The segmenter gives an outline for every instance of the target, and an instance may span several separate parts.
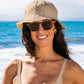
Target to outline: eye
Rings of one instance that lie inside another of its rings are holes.
[[[52,25],[51,21],[43,21],[42,24],[43,28],[47,30],[51,28],[52,26]]]
[[[39,26],[38,23],[30,23],[29,26],[29,30],[34,31],[38,30]]]

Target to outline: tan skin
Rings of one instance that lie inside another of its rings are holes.
[[[50,30],[44,30],[41,25],[41,23],[39,29],[40,30],[32,32],[31,30],[31,37],[33,41],[35,44],[35,51],[36,57],[34,58],[29,57],[31,56],[26,56],[22,58],[21,57],[22,63],[22,68],[21,77],[23,84],[43,84],[43,81],[47,82],[44,84],[54,84],[60,72],[62,65],[64,61],[64,58],[56,53],[54,52],[53,48],[52,44],[53,46],[53,41],[54,33],[56,33],[56,30],[54,24],[52,23],[53,26],[52,27]],[[70,58],[67,63],[64,71],[62,79],[63,83],[64,84],[84,84],[84,72],[79,65],[72,60]],[[13,84],[13,83],[16,79],[17,75],[16,77],[17,71],[17,59],[16,59],[12,61],[6,68],[4,72],[3,81],[2,79],[2,84]],[[38,39],[42,36],[46,36],[46,38],[42,40],[43,39]],[[41,20],[38,22],[42,22],[44,20]]]

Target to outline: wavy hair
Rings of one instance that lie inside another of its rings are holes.
[[[56,20],[55,27],[57,31],[55,35],[54,36],[53,43],[53,47],[54,51],[60,55],[65,58],[70,59],[69,55],[69,51],[65,40],[64,35],[62,31],[62,29],[59,23],[58,23]],[[22,42],[26,48],[27,52],[31,54],[31,56],[35,56],[35,51],[34,53],[35,49],[35,46],[31,38],[31,34],[29,29],[27,25],[25,24],[27,23],[23,23],[22,34]]]

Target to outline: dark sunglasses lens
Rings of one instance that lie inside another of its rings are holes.
[[[52,22],[50,21],[46,21],[42,22],[42,27],[46,30],[48,30],[52,28]]]
[[[32,31],[37,31],[39,27],[39,24],[37,23],[30,23],[29,26],[29,30]]]

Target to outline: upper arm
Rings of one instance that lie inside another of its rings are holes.
[[[72,76],[73,84],[84,84],[84,72],[80,66],[75,62],[72,60],[70,60],[69,66],[70,74],[71,78]]]
[[[76,83],[77,84],[84,84],[84,72],[80,66],[78,65],[76,65],[76,68],[74,74],[75,78],[74,76]]]
[[[2,80],[2,84],[12,84],[13,78],[15,77],[17,70],[17,59],[14,60],[5,68],[4,73]]]

